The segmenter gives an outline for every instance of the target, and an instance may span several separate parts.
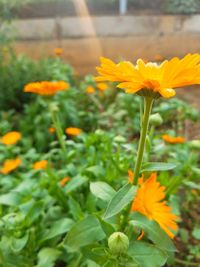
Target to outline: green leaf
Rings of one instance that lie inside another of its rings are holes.
[[[27,243],[29,238],[29,234],[28,233],[21,238],[14,238],[12,239],[12,243],[11,247],[14,252],[14,253],[18,253],[25,247]]]
[[[155,162],[149,162],[144,164],[143,164],[142,168],[141,173],[144,172],[160,171],[165,171],[170,170],[176,168],[177,165],[175,163],[171,163]]]
[[[72,227],[67,236],[66,240],[66,244],[70,249],[75,250],[83,246],[85,246],[101,240],[106,236],[103,230],[102,229],[100,224],[96,217],[90,215],[84,219],[80,221]]]
[[[136,212],[132,214],[132,216],[133,220],[130,221],[130,225],[131,223],[134,227],[138,227],[144,230],[145,233],[149,235],[150,240],[158,246],[158,248],[171,252],[176,251],[176,249],[173,243],[166,233],[165,233],[155,221],[151,220],[150,220],[141,214]]]
[[[96,177],[101,177],[105,176],[105,171],[102,166],[96,165],[94,166],[89,167],[85,170],[90,173],[91,173]]]
[[[113,198],[116,193],[116,191],[108,184],[104,182],[93,182],[91,183],[90,184],[90,189],[92,193],[92,194],[101,199],[104,201],[108,202]]]
[[[137,190],[137,187],[132,186],[130,183],[128,183],[122,187],[114,196],[111,200],[108,206],[104,215],[104,219],[107,219],[117,214],[127,206],[133,200]]]
[[[43,266],[53,267],[55,262],[59,257],[61,254],[61,252],[59,250],[51,248],[44,248],[41,250],[40,251],[38,255],[38,265],[37,263],[36,267],[45,267]]]
[[[167,253],[164,252],[158,248],[153,245],[140,241],[141,242],[135,241],[130,244],[129,250],[128,252],[131,257],[133,257],[134,260],[140,264],[140,267],[158,267],[163,266],[166,262],[168,257]]]
[[[65,190],[68,194],[69,193],[75,190],[80,187],[85,183],[87,182],[87,178],[82,176],[76,176],[67,183],[67,186],[65,186]]]
[[[200,240],[200,227],[195,227],[192,232],[192,235],[195,239]]]
[[[62,218],[54,223],[49,230],[48,230],[44,233],[42,239],[41,237],[41,242],[48,240],[63,234],[69,231],[74,223],[74,221],[70,219],[66,218]]]
[[[7,194],[5,194],[0,196],[0,204],[2,204],[10,206],[18,206],[20,204],[21,198],[20,194],[16,192],[11,192]]]
[[[69,201],[68,201],[70,212],[70,214],[72,214],[73,219],[78,220],[82,219],[83,217],[84,219],[84,214],[81,209],[80,205],[74,198],[70,197],[69,196]]]

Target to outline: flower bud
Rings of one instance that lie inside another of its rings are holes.
[[[108,242],[108,246],[110,250],[113,254],[121,254],[126,253],[127,249],[128,251],[129,244],[129,240],[127,236],[124,233],[120,232],[115,232],[109,237]]]
[[[199,150],[200,148],[200,140],[193,140],[188,143],[190,148]]]
[[[125,143],[126,141],[126,139],[122,136],[119,135],[115,137],[114,140],[116,143]]]
[[[155,113],[155,114],[150,115],[150,121],[149,119],[150,124],[155,125],[153,126],[158,126],[162,124],[163,122],[163,120],[160,114],[159,113]]]

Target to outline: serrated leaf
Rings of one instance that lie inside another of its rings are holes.
[[[90,189],[92,193],[92,194],[101,199],[104,201],[109,202],[116,193],[116,191],[108,184],[104,182],[92,182],[94,183],[90,183]]]
[[[143,164],[142,168],[141,173],[145,172],[160,171],[165,171],[170,170],[176,168],[177,165],[175,163],[171,163],[157,162],[149,162],[144,164]]]
[[[110,218],[115,215],[116,215],[121,211],[133,200],[137,190],[137,187],[134,186],[129,183],[128,183],[122,187],[114,196],[109,203],[105,213],[103,217],[106,219]]]

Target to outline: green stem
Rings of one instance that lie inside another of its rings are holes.
[[[183,265],[190,266],[199,266],[199,263],[193,263],[183,260],[182,260],[175,258],[175,262],[179,263]]]
[[[140,173],[143,157],[145,146],[145,145],[147,134],[149,123],[149,118],[151,111],[154,99],[150,97],[144,97],[144,111],[143,118],[141,118],[141,128],[140,139],[139,144],[137,157],[134,172],[134,184],[138,185],[137,184]]]
[[[51,115],[54,127],[55,127],[57,137],[60,144],[61,148],[63,152],[64,157],[67,158],[67,152],[65,142],[63,138],[63,134],[64,136],[62,129],[58,115],[57,111],[51,110],[51,107],[50,109]]]

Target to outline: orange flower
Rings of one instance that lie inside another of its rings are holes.
[[[6,145],[12,145],[16,143],[21,139],[21,135],[20,133],[16,131],[11,131],[13,132],[10,132],[6,134],[1,138],[1,142]]]
[[[96,84],[97,88],[101,91],[104,91],[108,89],[108,85],[106,83],[100,82]]]
[[[177,230],[178,226],[176,222],[174,221],[178,220],[178,217],[171,212],[171,208],[167,205],[166,201],[164,201],[165,197],[165,192],[164,194],[165,187],[160,185],[161,184],[157,181],[157,177],[156,173],[152,173],[150,177],[149,177],[145,182],[143,178],[140,178],[138,182],[140,186],[137,192],[131,208],[132,212],[136,211],[144,215],[149,219],[151,220],[155,220],[160,226],[168,235],[170,238],[174,238],[174,234],[170,231],[173,230]]]
[[[164,59],[164,57],[159,54],[155,55],[155,59],[154,57],[155,61],[163,61]]]
[[[3,168],[0,171],[1,173],[6,174],[10,173],[11,172],[17,168],[21,163],[21,160],[18,158],[14,159],[10,159],[6,160],[3,164]]]
[[[185,138],[180,136],[176,137],[173,137],[166,134],[167,135],[162,135],[162,139],[166,142],[172,144],[184,143],[185,142]]]
[[[95,91],[94,87],[90,86],[89,86],[86,88],[86,92],[89,94],[93,94]]]
[[[68,127],[70,128],[66,128],[65,130],[66,134],[70,135],[75,136],[79,135],[82,131],[80,128]]]
[[[45,169],[48,163],[48,161],[46,160],[40,160],[42,161],[38,161],[34,163],[33,168],[35,170]]]
[[[55,132],[55,128],[54,127],[50,127],[49,129],[48,127],[48,131],[51,133],[54,133]]]
[[[63,188],[66,184],[70,179],[70,177],[65,177],[60,181],[60,184]]]
[[[155,94],[167,98],[171,97],[175,95],[175,91],[173,88],[181,87],[196,84],[200,84],[200,54],[187,54],[184,58],[180,59],[176,57],[170,60],[166,60],[161,64],[159,65],[156,63],[149,62],[145,64],[143,60],[140,58],[135,66],[129,61],[123,61],[117,64],[109,59],[101,57],[101,66],[97,67],[97,71],[101,75],[95,78],[96,81],[109,81],[118,82],[117,87],[124,89],[128,93],[135,93],[145,89],[151,94]]]
[[[63,52],[62,48],[57,47],[57,48],[54,49],[54,54],[58,56],[61,56]]]
[[[67,82],[63,81],[51,82],[47,81],[44,81],[40,82],[35,82],[27,84],[24,89],[24,92],[29,92],[37,94],[42,95],[50,96],[55,94],[59,91],[66,90],[69,88],[69,84]]]

